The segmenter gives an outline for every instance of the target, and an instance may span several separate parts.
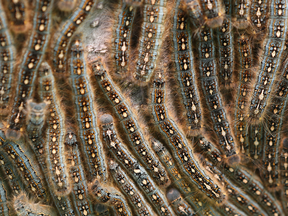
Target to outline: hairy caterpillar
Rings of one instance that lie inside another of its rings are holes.
[[[276,200],[264,187],[262,183],[253,176],[250,172],[239,165],[235,167],[225,163],[221,156],[220,151],[212,144],[214,143],[209,142],[202,137],[201,137],[194,143],[204,150],[205,150],[205,154],[210,161],[212,162],[213,166],[220,165],[220,169],[223,174],[231,179],[243,189],[247,193],[262,206],[265,210],[274,214],[283,215],[281,208]],[[233,158],[236,159],[238,158]]]
[[[82,45],[77,39],[71,48],[72,53],[70,63],[70,78],[72,86],[73,92],[73,97],[76,110],[77,121],[78,129],[78,134],[82,142],[82,150],[85,156],[85,160],[88,167],[89,176],[89,180],[98,175],[105,181],[107,177],[107,171],[105,161],[105,156],[103,153],[103,148],[101,142],[99,138],[99,134],[97,126],[97,115],[95,111],[95,107],[93,103],[94,96],[91,83],[86,71],[87,70]]]
[[[12,212],[11,209],[8,204],[9,201],[8,200],[7,188],[5,184],[1,178],[0,181],[0,215],[3,216],[7,216],[11,215]]]
[[[199,71],[200,69],[200,76],[202,87],[207,104],[210,110],[214,128],[219,139],[219,144],[227,157],[237,154],[237,150],[231,133],[229,123],[227,119],[226,114],[218,87],[218,80],[216,76],[215,45],[214,47],[213,40],[212,31],[206,27],[201,30],[199,37],[199,46],[198,50],[200,63]]]
[[[189,129],[195,130],[201,128],[202,116],[200,104],[199,95],[196,83],[195,72],[193,62],[194,60],[192,50],[192,35],[187,17],[184,12],[178,9],[180,2],[181,1],[177,1],[174,17],[173,30],[174,52],[177,76],[180,86],[183,102],[185,106],[186,110],[186,114],[189,124]]]
[[[65,129],[65,116],[63,111],[61,108],[61,104],[58,97],[57,92],[55,85],[55,80],[50,67],[47,63],[40,65],[44,68],[39,75],[40,76],[39,81],[40,85],[39,92],[40,97],[43,101],[47,101],[48,106],[48,112],[46,136],[45,145],[47,169],[49,173],[49,182],[53,188],[55,195],[67,195],[70,193],[71,185],[69,181],[68,170],[67,164],[66,157],[64,153]]]
[[[247,122],[247,115],[249,99],[251,95],[251,86],[252,72],[251,70],[253,58],[252,57],[252,52],[251,41],[248,35],[244,33],[242,34],[240,33],[237,38],[238,52],[240,59],[240,69],[239,76],[240,80],[239,87],[237,93],[236,105],[235,114],[235,137],[238,142],[239,147],[242,154],[247,154],[249,150],[249,140]],[[258,156],[259,150],[256,144],[255,154],[252,154]],[[250,148],[252,147],[250,143]],[[248,127],[251,128],[252,126]]]
[[[234,17],[236,17],[232,19],[234,23],[235,26],[239,29],[246,29],[250,24],[250,16],[249,11],[251,3],[252,0],[236,0],[234,4]],[[224,5],[225,3],[227,1],[224,1]]]
[[[160,131],[164,134],[167,139],[171,149],[177,162],[180,166],[180,169],[186,174],[190,181],[197,185],[199,189],[205,193],[210,198],[215,200],[220,203],[224,200],[225,197],[221,188],[217,186],[209,176],[204,172],[202,170],[198,163],[193,156],[192,152],[188,145],[187,141],[174,122],[170,118],[167,112],[167,109],[165,105],[165,82],[161,71],[155,75],[154,83],[152,90],[152,100],[153,110],[152,110],[155,121],[158,126]]]
[[[269,97],[272,86],[274,82],[276,72],[277,72],[282,55],[283,50],[285,43],[285,39],[287,32],[287,2],[283,1],[273,0],[270,4],[270,17],[267,24],[268,28],[267,35],[263,45],[264,48],[263,53],[260,58],[261,60],[258,79],[257,79],[252,97],[250,106],[249,111],[250,118],[253,120],[260,120],[263,118],[264,108],[266,112],[267,101]]]
[[[68,48],[71,41],[71,39],[78,26],[82,24],[85,19],[90,12],[94,3],[94,0],[81,0],[79,4],[69,19],[63,25],[62,29],[58,38],[55,44],[54,51],[53,65],[53,69],[57,72],[64,73],[64,72],[66,68],[66,61]]]
[[[19,144],[5,138],[4,132],[0,134],[1,144],[1,152],[2,166],[5,162],[9,168],[9,164],[16,168],[22,180],[30,193],[35,195],[38,199],[47,200],[48,195],[46,190],[47,186],[41,172],[40,168],[35,159],[33,154],[26,143],[22,139]],[[6,168],[6,175],[13,177],[13,175],[17,176],[17,174],[13,174],[14,171],[13,168],[9,170],[12,172],[7,172],[8,170]],[[19,186],[22,188],[21,184],[22,183],[18,182],[17,189]],[[14,183],[20,180],[18,179],[14,179]],[[14,189],[16,188],[11,188]]]
[[[144,138],[143,133],[128,105],[124,98],[113,82],[104,68],[100,60],[97,60],[91,64],[93,72],[101,88],[112,105],[117,114],[120,121],[127,134],[129,134],[129,143],[131,147],[133,147],[134,151],[140,160],[147,168],[153,179],[158,183],[165,186],[169,183],[169,179],[163,166],[151,149]]]
[[[133,74],[135,78],[144,81],[149,81],[156,67],[157,59],[162,42],[162,38],[165,26],[164,27],[164,22],[166,15],[167,11],[166,7],[167,1],[165,0],[144,0],[144,20],[141,29],[141,36],[139,40],[139,51],[136,69],[136,72]]]
[[[39,0],[36,4],[34,19],[33,24],[33,30],[30,37],[27,50],[25,51],[18,75],[18,80],[14,102],[9,122],[9,129],[20,130],[22,126],[25,116],[23,111],[26,105],[26,100],[32,97],[34,82],[36,78],[36,73],[45,52],[49,36],[51,15],[51,10],[54,0]]]
[[[149,216],[150,214],[151,216],[154,214],[150,209],[148,204],[140,192],[132,181],[121,168],[117,163],[111,160],[109,163],[110,172],[116,184],[121,190],[122,192],[126,197],[128,201],[133,208],[137,215],[145,215]]]
[[[76,210],[77,215],[91,215],[93,212],[93,208],[89,198],[88,187],[86,178],[83,165],[82,164],[76,135],[72,132],[68,132],[66,135],[65,140],[66,147],[68,160],[70,163],[69,173],[72,184],[72,196]]]
[[[166,199],[144,168],[118,138],[118,135],[113,125],[113,119],[111,115],[105,114],[100,117],[101,127],[102,125],[102,131],[104,142],[111,152],[116,160],[128,171],[133,178],[137,185],[138,185],[158,214],[163,215],[174,215]],[[158,172],[158,178],[163,180],[163,173]],[[158,167],[154,167],[154,172],[158,171]],[[142,152],[146,154],[145,150]]]
[[[114,54],[116,68],[116,72],[121,74],[127,72],[129,59],[132,33],[132,26],[135,16],[136,9],[131,6],[124,4],[122,10],[119,15],[118,20],[119,20],[116,29],[115,44],[114,42],[115,48],[115,56]]]
[[[195,215],[195,212],[191,209],[189,205],[181,196],[181,195],[178,190],[174,188],[167,189],[166,196],[171,205],[174,210],[174,212],[178,215],[183,215],[181,216],[188,215],[190,216]]]
[[[266,178],[268,182],[268,186],[272,187],[279,186],[278,166],[279,160],[278,162],[279,154],[278,150],[280,146],[281,132],[283,121],[283,117],[285,114],[287,103],[288,87],[288,62],[285,62],[280,75],[280,80],[275,84],[274,89],[274,94],[271,96],[269,105],[267,107],[267,115],[268,113],[267,122],[267,127],[264,134],[263,160],[265,169],[264,173]]]
[[[0,50],[2,58],[1,60],[2,60],[0,64],[0,107],[1,113],[0,115],[6,115],[8,107],[11,101],[12,75],[12,73],[14,69],[15,58],[14,54],[15,50],[12,39],[11,35],[8,29],[8,25],[6,17],[1,3],[0,4],[0,12],[1,16],[0,21]]]
[[[222,24],[218,29],[217,27],[217,37],[219,49],[219,81],[225,85],[228,86],[232,83],[232,73],[234,69],[234,51],[233,42],[232,23],[231,18],[232,4],[231,0],[224,0],[225,10],[225,17]]]

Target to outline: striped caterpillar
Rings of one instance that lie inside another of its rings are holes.
[[[70,177],[72,184],[72,196],[76,210],[76,214],[85,216],[86,215],[91,215],[93,212],[93,208],[89,198],[87,181],[86,178],[83,165],[82,164],[76,135],[72,132],[68,132],[66,135],[65,140],[67,155],[70,167],[69,171]]]
[[[256,0],[251,0],[251,5],[249,13],[251,22],[254,27],[256,27],[255,29],[258,31],[260,31],[264,29],[267,23],[268,15],[268,10],[269,12],[268,5],[268,0],[260,0],[262,1]]]
[[[166,147],[161,143],[159,141],[153,140],[152,143],[152,147],[160,159],[163,164],[164,164],[169,175],[171,179],[171,183],[184,195],[184,199],[189,203],[195,212],[197,212],[214,216],[214,215],[218,215],[216,211],[206,210],[210,208],[204,203],[206,202],[204,197],[196,193],[197,190],[194,185],[193,185],[185,179],[183,175],[179,172],[179,169],[175,161],[171,155]]]
[[[269,104],[267,107],[267,112],[268,116],[267,121],[267,128],[265,131],[264,135],[263,160],[265,169],[264,174],[265,179],[267,179],[268,185],[270,187],[280,186],[279,185],[278,164],[279,152],[281,136],[281,132],[283,121],[283,117],[284,117],[287,104],[288,87],[288,62],[285,62],[281,71],[280,80],[275,84],[274,89],[274,94],[271,96]]]
[[[43,63],[41,66],[43,70],[39,75],[40,76],[39,81],[40,85],[39,92],[40,98],[44,101],[49,105],[48,109],[47,128],[46,132],[45,149],[45,154],[47,166],[47,170],[49,179],[48,183],[52,186],[54,194],[63,196],[70,194],[71,185],[69,181],[68,170],[67,164],[66,157],[64,153],[65,129],[65,116],[63,111],[61,108],[61,104],[58,97],[56,88],[55,84],[55,80],[50,67],[47,63]]]
[[[90,12],[94,3],[94,0],[81,0],[79,4],[69,19],[63,25],[60,35],[57,40],[54,49],[53,67],[55,71],[63,74],[66,68],[66,61],[68,49],[71,39],[74,33],[77,29],[79,25],[81,25],[86,18],[87,16]]]
[[[6,139],[4,133],[1,133],[0,140],[1,138],[1,150],[0,155],[2,159],[2,165],[4,161],[7,165],[11,164],[17,171],[29,192],[34,195],[41,200],[48,200],[48,195],[46,190],[47,186],[42,175],[40,168],[33,154],[26,143],[22,139],[19,144],[12,141]],[[13,168],[10,171],[13,173],[5,173],[8,174],[13,174],[14,170]],[[22,189],[20,181],[17,183],[19,185]],[[19,179],[14,179],[14,181],[19,181]],[[18,175],[15,173],[16,177]]]
[[[109,163],[109,166],[110,172],[113,178],[115,183],[121,190],[121,191],[126,197],[131,206],[133,206],[134,211],[136,215],[147,215],[147,216],[155,214],[150,210],[150,206],[149,205],[144,198],[141,193],[137,188],[135,184],[132,181],[126,174],[122,168],[115,162],[111,160]]]
[[[21,33],[26,31],[28,29],[27,20],[29,16],[27,12],[28,12],[28,8],[25,0],[6,0],[8,1],[3,1],[3,4],[6,5],[8,13],[8,19],[11,24],[10,24],[12,29],[17,33]]]
[[[246,29],[250,24],[250,16],[249,11],[251,3],[252,0],[236,0],[234,4],[234,18],[232,19],[234,23],[235,26],[239,29]],[[226,2],[228,1],[224,1],[224,5]]]
[[[212,31],[206,27],[201,30],[199,37],[199,46],[198,51],[200,60],[199,64],[200,76],[202,87],[207,104],[211,113],[211,117],[213,121],[213,125],[217,135],[219,139],[219,144],[227,157],[237,154],[237,150],[231,133],[229,123],[227,119],[226,114],[218,87],[218,80],[216,76],[215,45],[214,47],[213,40]]]
[[[226,15],[221,26],[217,29],[217,36],[219,51],[219,79],[220,83],[226,85],[224,86],[229,86],[232,82],[232,75],[234,68],[234,57],[233,40],[232,25],[231,16],[232,4],[231,0],[226,0],[224,1],[225,9],[225,15]]]
[[[195,82],[195,71],[193,65],[194,60],[192,50],[192,41],[191,43],[192,36],[189,24],[187,18],[184,13],[180,9],[178,12],[180,1],[177,1],[174,18],[173,28],[172,33],[173,31],[174,51],[176,68],[177,72],[177,76],[180,86],[182,98],[186,109],[186,114],[189,124],[189,129],[195,130],[201,128],[202,118],[199,96],[197,86]]]
[[[279,156],[280,172],[280,176],[282,187],[283,187],[281,191],[282,205],[284,212],[287,212],[288,208],[288,142],[287,138],[284,138],[282,141],[281,146],[281,150]]]
[[[119,20],[116,28],[115,47],[115,56],[114,54],[116,68],[116,72],[121,74],[127,72],[128,68],[129,57],[132,35],[132,26],[135,16],[136,9],[131,6],[124,4],[122,10],[119,15],[118,20]]]
[[[2,179],[0,179],[0,215],[4,216],[8,216],[12,214],[12,211],[8,204],[9,201],[8,200],[7,188]]]
[[[1,13],[0,22],[0,50],[2,58],[0,59],[2,60],[0,64],[0,107],[1,113],[0,115],[5,115],[9,105],[11,101],[11,93],[12,77],[12,73],[14,69],[15,58],[14,54],[15,50],[12,39],[11,35],[8,29],[8,25],[6,17],[1,3],[0,4],[0,15]]]
[[[51,10],[54,0],[40,0],[36,2],[36,6],[33,24],[33,30],[30,37],[28,47],[24,54],[23,60],[20,67],[17,84],[16,93],[12,110],[9,122],[9,128],[16,130],[21,130],[23,122],[25,119],[25,114],[23,111],[26,105],[26,100],[31,98],[33,92],[34,82],[36,78],[36,73],[41,62],[46,49],[47,43],[49,37],[51,14]]]
[[[220,151],[211,143],[204,138],[200,137],[195,143],[197,145],[203,150],[205,151],[205,156],[212,162],[213,166],[220,165],[220,169],[223,174],[231,179],[243,189],[247,193],[263,207],[266,211],[276,215],[276,214],[281,215],[283,214],[282,210],[275,198],[267,191],[265,189],[260,181],[254,178],[254,176],[248,171],[239,165],[235,167],[223,162]]]
[[[221,26],[223,21],[225,11],[221,0],[199,0],[199,2],[202,7],[202,12],[204,16],[205,24],[211,28],[215,28]]]
[[[81,147],[84,154],[86,163],[88,166],[89,180],[98,175],[105,181],[107,177],[107,170],[105,162],[105,156],[103,153],[103,148],[100,141],[99,136],[97,125],[97,116],[95,111],[95,107],[93,103],[94,95],[92,90],[92,86],[88,75],[87,74],[86,62],[84,56],[82,44],[77,39],[71,48],[70,72],[70,76],[71,84],[73,91],[73,97],[76,110],[77,121],[78,129],[78,134],[80,139],[82,143]]]
[[[157,61],[158,56],[160,47],[161,47],[163,34],[165,26],[164,25],[164,21],[167,13],[166,8],[167,0],[144,0],[144,20],[141,29],[141,36],[139,40],[139,52],[137,61],[136,72],[132,75],[137,79],[144,81],[149,81],[156,67]]]
[[[30,145],[32,148],[41,167],[46,179],[46,181],[50,182],[50,177],[49,172],[47,166],[47,159],[46,138],[42,140],[42,136],[45,137],[45,133],[42,129],[45,125],[45,118],[46,114],[47,102],[38,104],[30,101],[28,103],[28,107],[30,110],[27,115],[27,125],[26,129],[28,133],[28,136],[30,140]],[[60,215],[67,215],[71,216],[74,215],[74,212],[70,198],[66,196],[57,196],[54,192],[51,187],[49,187],[50,193]],[[41,64],[39,70],[39,74],[45,75],[51,73],[51,69],[49,65],[45,62]],[[41,90],[45,89],[40,82],[40,87],[39,92],[41,95]]]
[[[252,214],[256,216],[260,214],[261,215],[266,215],[265,212],[258,204],[239,188],[232,183],[222,172],[215,167],[214,167],[212,163],[207,160],[204,160],[204,158],[202,158],[202,162],[207,171],[208,171],[216,177],[225,187],[228,193],[229,198],[230,202],[231,202],[239,208],[243,210],[246,214]]]
[[[249,109],[249,113],[251,120],[259,120],[263,119],[264,108],[266,112],[267,101],[269,97],[275,77],[276,72],[277,72],[282,55],[283,50],[285,43],[285,39],[287,31],[287,2],[283,0],[284,1],[273,0],[270,4],[270,17],[267,23],[268,28],[267,35],[264,41],[263,46],[264,48],[263,53],[260,58],[261,60],[258,78],[256,82],[254,91],[251,100],[250,108]]]
[[[169,184],[169,179],[163,166],[159,161],[144,138],[143,133],[128,105],[124,98],[113,82],[104,68],[100,60],[95,60],[91,65],[94,74],[102,90],[112,105],[121,123],[127,134],[129,134],[129,146],[133,147],[134,151],[141,163],[145,165],[148,169],[148,171],[158,184],[165,186]]]
[[[165,82],[161,71],[155,75],[155,77],[152,92],[152,102],[153,108],[152,112],[154,117],[155,122],[162,133],[167,139],[174,156],[180,166],[181,171],[185,173],[191,182],[197,185],[199,189],[205,193],[209,197],[215,200],[220,203],[224,200],[225,197],[221,188],[218,187],[208,175],[204,172],[202,172],[201,168],[198,163],[193,156],[192,152],[188,145],[187,141],[176,125],[169,117],[165,103]]]
[[[145,195],[149,201],[151,205],[159,215],[174,215],[166,199],[142,165],[138,161],[124,145],[118,137],[116,130],[114,128],[112,115],[107,114],[100,116],[100,122],[101,122],[103,138],[104,142],[113,156],[126,171],[131,175],[138,186]],[[159,172],[159,179],[163,179],[163,173]],[[158,168],[154,166],[154,172],[158,172]]]
[[[247,124],[247,116],[249,99],[251,95],[251,90],[250,92],[252,77],[252,72],[251,70],[253,58],[252,57],[252,52],[251,41],[246,33],[240,33],[237,38],[238,52],[240,59],[240,68],[239,77],[240,81],[239,86],[237,93],[236,105],[235,114],[235,122],[236,122],[234,130],[235,130],[235,137],[238,143],[241,153],[246,154],[248,153],[248,148],[249,140]],[[257,144],[255,150],[254,157],[257,157],[259,152]],[[255,135],[251,137],[256,138]],[[252,127],[254,126],[250,126],[249,129]],[[252,147],[250,143],[250,148]]]

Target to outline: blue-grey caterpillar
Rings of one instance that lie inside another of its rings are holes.
[[[136,119],[133,113],[130,109],[128,104],[104,68],[100,60],[97,60],[91,64],[93,72],[101,88],[112,105],[123,127],[128,135],[129,143],[130,146],[133,147],[135,153],[143,164],[148,168],[148,171],[158,184],[163,185],[168,185],[169,181],[167,174],[165,169],[161,163],[155,155],[145,139],[142,130],[138,124]]]
[[[94,96],[90,79],[87,73],[86,62],[82,45],[80,41],[77,39],[71,48],[70,71],[70,81],[72,88],[74,103],[75,104],[79,138],[80,138],[82,143],[81,147],[83,152],[85,156],[84,158],[88,166],[89,178],[90,181],[93,178],[98,175],[105,181],[107,177],[107,173],[105,161],[105,155],[103,154],[103,150],[101,142],[99,138],[99,134],[97,126],[97,114],[95,111],[95,106],[93,103]]]

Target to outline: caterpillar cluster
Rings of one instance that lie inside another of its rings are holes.
[[[0,3],[0,215],[90,216],[97,215],[145,216],[152,215],[170,216],[270,215],[277,216],[288,215],[288,154],[287,123],[288,71],[287,47],[288,43],[287,20],[288,0],[107,0],[7,0]]]

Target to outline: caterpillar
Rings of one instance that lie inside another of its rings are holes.
[[[234,18],[232,19],[235,26],[239,29],[246,29],[250,24],[250,15],[249,11],[251,3],[251,0],[236,0],[234,4]],[[224,5],[226,2],[227,1],[224,1]]]
[[[184,3],[185,8],[186,8],[189,15],[192,19],[191,20],[193,24],[196,28],[203,26],[204,22],[204,15],[199,1],[197,0],[185,0]],[[177,1],[177,6],[180,2],[182,1]]]
[[[215,28],[221,26],[221,25],[223,21],[225,11],[221,0],[199,0],[199,2],[202,7],[202,12],[204,16],[205,24],[211,28]]]
[[[9,201],[8,200],[7,187],[1,178],[0,181],[0,215],[7,216],[11,215],[11,209],[8,204]]]
[[[43,70],[39,75],[39,80],[40,86],[38,91],[41,99],[47,102],[49,106],[48,111],[49,118],[47,118],[47,125],[45,145],[46,159],[48,169],[47,170],[49,178],[49,183],[53,189],[54,193],[57,195],[67,195],[70,193],[71,185],[69,181],[68,172],[67,161],[66,157],[64,153],[65,129],[65,116],[63,111],[61,108],[61,104],[58,97],[57,92],[55,85],[55,80],[50,67],[47,63],[43,63],[41,66]]]
[[[84,154],[86,163],[88,166],[89,180],[98,175],[105,181],[107,177],[107,170],[105,162],[105,157],[103,153],[103,148],[99,138],[99,134],[97,126],[95,107],[93,103],[94,96],[91,83],[86,71],[86,62],[84,56],[82,44],[77,39],[71,48],[70,71],[70,77],[73,94],[74,103],[77,111],[76,116],[77,116],[78,134],[80,139],[82,143],[81,147]]]
[[[205,168],[219,180],[225,187],[227,191],[229,196],[229,200],[235,205],[241,209],[247,214],[252,214],[256,216],[260,214],[261,215],[267,215],[263,209],[252,199],[245,193],[239,188],[232,183],[222,172],[215,167],[214,167],[212,163],[207,160],[203,158],[201,158],[202,163],[203,163]]]
[[[51,10],[54,0],[39,0],[36,4],[35,13],[33,21],[33,30],[30,37],[28,47],[24,54],[23,61],[21,62],[20,69],[18,74],[18,78],[16,92],[14,101],[9,122],[9,128],[18,131],[22,129],[25,118],[25,114],[23,111],[25,108],[27,99],[31,98],[33,92],[33,88],[34,82],[36,78],[36,72],[42,60],[46,48],[49,35],[51,15]]]
[[[153,149],[156,153],[161,161],[165,166],[168,173],[171,179],[171,183],[184,195],[184,199],[189,203],[195,212],[204,213],[202,214],[213,215],[211,216],[217,215],[217,211],[206,210],[209,209],[207,204],[205,204],[206,202],[205,198],[196,192],[194,191],[197,191],[196,187],[186,180],[185,175],[183,176],[179,171],[179,169],[175,161],[171,155],[168,150],[163,144],[156,140],[152,140],[152,147]]]
[[[15,57],[15,48],[13,44],[12,38],[10,33],[8,27],[7,19],[3,10],[2,4],[0,4],[0,12],[1,16],[0,21],[0,50],[2,58],[1,60],[2,60],[0,64],[0,107],[1,113],[0,115],[6,115],[8,107],[11,101],[12,91],[11,93],[12,77],[12,73],[14,69]]]
[[[133,178],[136,183],[141,189],[152,206],[159,215],[174,215],[172,210],[171,210],[167,201],[147,172],[144,168],[124,145],[118,137],[118,133],[114,128],[112,115],[105,114],[100,117],[100,122],[102,129],[102,133],[104,142],[113,156],[128,172]],[[159,179],[163,179],[163,173],[159,172]],[[156,167],[153,168],[157,171],[159,169]]]
[[[112,105],[117,114],[118,118],[129,137],[128,136],[130,146],[133,147],[135,153],[138,157],[141,163],[147,167],[148,171],[156,182],[163,186],[168,185],[169,181],[166,171],[162,164],[159,161],[144,138],[143,133],[127,103],[122,95],[113,82],[104,68],[100,60],[97,60],[93,62],[92,61],[91,65],[93,73],[101,88]]]
[[[121,191],[126,197],[131,206],[133,206],[134,211],[136,216],[137,215],[151,215],[155,214],[150,210],[149,205],[144,198],[141,193],[137,188],[130,178],[128,177],[124,171],[117,163],[112,160],[110,160],[109,165],[110,172],[113,178],[115,183],[121,190]]]
[[[85,19],[90,12],[94,3],[94,0],[81,0],[79,4],[67,21],[63,24],[62,29],[60,33],[60,35],[57,39],[54,47],[53,68],[56,72],[60,73],[64,73],[66,69],[66,61],[68,49],[72,37],[78,26],[82,24]]]
[[[86,178],[83,165],[82,164],[76,135],[72,132],[68,132],[66,135],[65,139],[65,143],[67,152],[68,159],[70,166],[69,172],[71,181],[72,181],[72,195],[77,214],[85,216],[86,215],[91,215],[93,212],[93,208],[92,203],[91,203],[89,198],[88,187]]]
[[[114,188],[102,185],[98,180],[95,180],[90,186],[91,190],[91,194],[97,202],[108,204],[112,208],[115,215],[118,216],[128,216],[132,215],[131,211],[127,202],[123,195],[121,194],[116,190]]]
[[[192,36],[189,23],[186,16],[184,12],[178,9],[180,2],[181,1],[177,1],[175,12],[173,20],[173,31],[174,52],[177,76],[180,85],[180,89],[182,97],[186,110],[186,114],[189,124],[189,129],[196,130],[201,128],[202,118],[198,89],[197,88],[195,76],[195,70],[193,64],[194,59],[192,51],[192,41],[191,43]]]
[[[28,9],[25,0],[9,0],[4,2],[9,12],[8,14],[8,18],[11,24],[12,30],[18,33],[20,33],[25,32],[28,28],[27,21],[28,17],[27,15]]]
[[[256,0],[252,0],[249,12],[251,23],[257,31],[260,31],[264,29],[267,23],[269,9],[268,6],[268,0],[262,0],[260,1]]]
[[[268,28],[267,37],[264,42],[263,46],[264,48],[263,53],[261,56],[261,62],[259,71],[259,75],[255,85],[254,91],[252,95],[251,104],[250,103],[249,113],[251,120],[261,120],[263,117],[264,109],[267,110],[267,101],[269,97],[272,86],[274,82],[276,72],[277,72],[282,55],[282,51],[284,47],[285,43],[285,39],[287,32],[287,12],[286,1],[278,1],[276,0],[271,2],[270,7],[270,12],[271,16],[267,23]]]
[[[264,135],[263,160],[265,169],[264,176],[268,183],[268,186],[271,187],[279,186],[278,163],[279,154],[278,150],[280,146],[281,132],[283,121],[282,119],[285,114],[285,110],[287,105],[287,101],[288,87],[287,89],[288,81],[288,62],[285,62],[281,70],[280,79],[276,84],[275,82],[274,90],[274,94],[271,96],[269,105],[267,107],[267,115],[268,113],[267,122],[267,128],[265,131]]]
[[[216,29],[217,31],[217,40],[219,48],[219,73],[219,82],[225,86],[230,86],[232,82],[232,78],[234,67],[234,58],[233,39],[234,41],[232,30],[232,23],[231,18],[232,4],[231,0],[224,0],[225,12],[225,17],[221,26]]]
[[[47,200],[48,198],[47,189],[46,191],[47,186],[42,175],[40,168],[31,151],[26,143],[22,140],[19,144],[7,139],[3,133],[1,133],[1,154],[2,164],[6,163],[6,165],[8,168],[10,163],[16,169],[21,179],[25,184],[28,190],[40,200]],[[9,170],[5,169],[7,177],[13,177],[13,175],[17,176],[13,168]],[[18,181],[17,188],[22,188],[21,183]],[[14,179],[13,184],[20,179]],[[12,171],[10,173],[6,171]]]
[[[237,93],[236,105],[235,114],[235,121],[236,123],[234,129],[235,133],[235,137],[238,142],[239,148],[240,148],[240,152],[244,154],[248,154],[249,146],[251,150],[251,144],[249,145],[248,127],[250,130],[253,126],[247,127],[247,116],[249,99],[251,95],[251,91],[252,73],[251,69],[253,60],[252,53],[251,41],[249,37],[246,33],[241,32],[237,36],[238,54],[240,57],[240,66],[239,77],[240,81],[239,86]],[[251,155],[257,155],[253,157],[258,157],[259,151],[257,143],[256,144],[255,151]],[[251,137],[256,138],[255,135]]]
[[[230,166],[229,164],[225,163],[223,159],[219,150],[215,147],[213,143],[209,142],[203,137],[198,137],[198,140],[196,140],[195,145],[198,145],[201,149],[205,151],[205,154],[210,161],[212,162],[213,166],[220,165],[220,169],[225,176],[227,176],[242,188],[247,193],[263,207],[266,211],[276,215],[282,215],[283,213],[278,203],[274,197],[267,191],[259,180],[253,179],[255,178],[250,172],[239,165],[237,166]],[[236,159],[238,158],[233,158]]]
[[[288,208],[288,141],[286,137],[282,140],[281,147],[281,153],[279,154],[280,174],[281,183],[283,188],[282,187],[281,194],[282,202],[282,206],[285,212],[287,212]]]
[[[165,105],[165,82],[163,76],[164,75],[160,72],[155,75],[152,91],[152,104],[153,108],[152,112],[154,117],[155,122],[158,126],[159,129],[164,135],[166,137],[171,149],[177,162],[180,166],[180,169],[186,174],[190,181],[197,185],[199,189],[205,193],[209,197],[215,200],[220,203],[224,200],[225,196],[223,194],[222,189],[215,185],[213,181],[206,173],[201,171],[201,168],[198,163],[193,156],[192,152],[188,145],[187,141],[176,125],[172,120],[167,113],[167,109]]]
[[[31,146],[40,165],[45,176],[47,182],[51,181],[49,173],[47,166],[47,158],[46,139],[44,130],[38,129],[45,127],[46,119],[45,121],[46,113],[46,109],[48,104],[48,101],[39,104],[29,101],[28,108],[31,107],[31,111],[27,115],[27,121],[26,119],[27,124],[26,128],[30,142],[30,146]],[[50,193],[57,209],[60,215],[65,215],[70,216],[75,215],[72,202],[68,196],[57,196],[52,188],[53,187],[49,187]],[[39,74],[45,75],[51,73],[51,69],[49,65],[44,61],[39,68]],[[39,94],[41,94],[41,88],[43,91],[43,87],[40,82]],[[33,119],[33,118],[34,115],[38,117]]]
[[[264,135],[264,129],[263,125],[256,125],[258,124],[249,126],[249,134],[250,134],[249,138],[250,156],[254,158],[254,159],[258,159],[262,158],[264,142],[264,138],[263,133]]]
[[[29,185],[26,184],[25,186],[24,185],[17,171],[9,161],[9,159],[3,155],[0,154],[0,160],[1,168],[3,172],[6,177],[4,180],[9,179],[8,184],[12,190],[12,193],[16,195],[18,195],[23,189],[24,191],[24,187],[26,187],[26,189]]]
[[[136,64],[136,72],[132,75],[137,79],[143,81],[149,81],[156,67],[159,50],[161,46],[162,42],[163,33],[165,28],[164,23],[167,11],[166,7],[167,1],[165,0],[144,0],[144,6],[143,4],[144,18],[143,23],[141,29],[141,35],[139,41],[139,45],[138,58]]]
[[[118,20],[119,20],[116,29],[115,44],[114,42],[115,50],[115,54],[113,54],[115,59],[116,70],[115,71],[120,74],[122,73],[126,73],[128,69],[129,56],[131,44],[132,31],[132,27],[135,16],[136,10],[137,9],[130,5],[124,4],[122,10],[119,15]]]
[[[219,139],[219,144],[222,149],[227,157],[237,154],[237,150],[235,145],[234,140],[231,134],[230,128],[223,105],[220,93],[218,87],[218,80],[216,76],[215,48],[213,42],[213,38],[212,31],[206,27],[201,30],[199,36],[198,47],[199,59],[199,66],[200,76],[202,87],[206,101],[208,107],[211,113],[211,117],[213,121],[214,130],[216,131],[216,134]]]
[[[29,200],[29,199],[26,194],[22,193],[13,198],[13,206],[16,212],[16,215],[21,216],[28,216],[32,215],[39,216],[55,216],[57,215],[55,209],[52,207],[48,205],[44,205],[39,203],[33,203],[33,201]]]

